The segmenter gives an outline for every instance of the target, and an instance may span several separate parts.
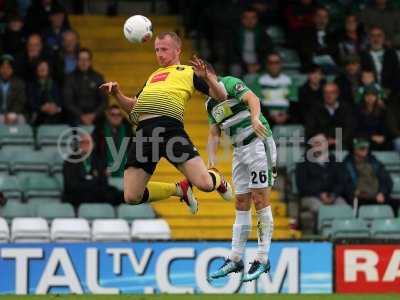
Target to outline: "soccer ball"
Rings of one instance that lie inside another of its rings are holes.
[[[150,20],[144,16],[140,15],[134,15],[126,20],[123,29],[124,35],[127,40],[132,43],[142,43],[150,40],[153,34],[152,31],[152,24]]]

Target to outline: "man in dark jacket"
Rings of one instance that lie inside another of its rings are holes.
[[[101,115],[104,111],[106,105],[107,99],[106,95],[98,88],[104,81],[103,76],[92,68],[92,54],[90,50],[83,47],[79,52],[77,68],[74,72],[67,77],[64,88],[64,103],[69,115],[69,123],[74,124],[79,124],[90,125],[94,124],[95,118]]]
[[[346,204],[346,202],[341,196],[342,192],[342,184],[341,179],[342,177],[340,165],[333,156],[329,155],[328,146],[328,142],[324,134],[318,134],[310,140],[311,147],[307,152],[306,159],[304,162],[297,164],[295,173],[297,186],[301,200],[301,218],[302,230],[311,231],[316,228],[316,224],[317,214],[321,205]]]
[[[261,68],[262,61],[267,54],[273,50],[273,46],[272,41],[265,29],[259,24],[258,19],[257,11],[250,9],[246,9],[241,16],[241,24],[234,34],[233,41],[231,59],[231,64],[232,72],[239,76],[246,65],[253,64],[258,64]]]
[[[322,71],[321,67],[315,64],[311,64],[307,69],[307,74],[308,80],[299,88],[298,97],[299,102],[293,102],[291,106],[293,109],[294,121],[303,124],[306,122],[307,116],[315,107],[322,104],[323,94],[323,87],[325,82]]]
[[[310,63],[315,63],[323,67],[324,71],[330,73],[336,69],[336,62],[338,54],[338,50],[335,38],[329,28],[329,11],[325,8],[321,7],[316,9],[314,15],[314,27],[306,31],[298,37],[297,48],[299,52],[303,67],[307,67]]]
[[[13,58],[9,55],[4,55],[0,57],[0,123],[14,124],[17,123],[24,123],[26,119],[26,102],[25,86],[24,82],[14,75]]]
[[[388,204],[394,206],[396,206],[394,202],[390,199],[390,194],[392,190],[393,183],[389,174],[382,163],[376,159],[373,155],[369,153],[369,142],[362,138],[357,138],[353,140],[353,150],[345,159],[343,163],[344,167],[344,193],[348,202],[353,203],[354,198],[357,197],[360,205],[367,204]]]
[[[370,49],[369,49],[360,53],[362,69],[374,70],[378,83],[390,92],[394,92],[398,90],[398,86],[399,82],[398,78],[399,70],[399,60],[395,50],[389,48],[385,48],[385,32],[378,26],[373,26],[369,31],[369,37]]]
[[[361,84],[361,72],[360,57],[353,55],[346,57],[344,64],[344,72],[337,77],[335,81],[339,88],[340,92],[340,98],[347,102],[350,107],[353,108],[355,104],[355,100],[358,89]]]
[[[338,86],[334,83],[327,83],[323,89],[323,105],[317,105],[306,119],[306,134],[307,138],[310,138],[318,133],[323,132],[328,139],[329,146],[334,147],[338,141],[336,139],[336,129],[342,129],[342,138],[343,148],[350,144],[353,131],[353,124],[351,111],[346,104],[338,101],[339,93]]]
[[[79,138],[79,147],[80,151],[66,159],[63,166],[64,188],[64,201],[69,202],[76,206],[84,202],[102,202],[117,205],[123,203],[123,193],[114,187],[108,185],[106,161],[101,159],[92,153],[93,147],[93,140],[89,134],[82,134]]]

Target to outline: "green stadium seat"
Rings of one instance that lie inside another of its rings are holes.
[[[28,125],[0,125],[0,147],[3,147],[5,145],[34,145],[34,141],[32,128]]]
[[[17,179],[15,176],[4,175],[0,175],[0,190],[5,196],[8,200],[11,199],[18,199],[18,200],[22,199],[22,191]]]
[[[9,223],[13,218],[22,217],[32,217],[34,216],[34,212],[31,205],[15,201],[9,201],[11,202],[7,202],[5,206],[1,209],[1,216],[7,220]]]
[[[396,239],[400,239],[400,219],[397,219],[389,218],[387,219],[381,219],[373,220],[371,228],[372,236],[375,238],[385,238]]]
[[[282,65],[284,69],[298,69],[301,67],[301,63],[298,55],[296,51],[292,49],[283,48],[279,48],[278,51],[279,53],[282,58]]]
[[[151,219],[156,217],[155,213],[151,206],[149,204],[131,205],[126,204],[122,204],[118,206],[117,211],[117,217],[123,219],[130,221],[131,221],[135,219]]]
[[[293,81],[294,84],[298,87],[300,87],[305,84],[305,83],[308,79],[308,75],[306,74],[298,73],[294,73],[292,74],[288,74],[286,75],[290,76]]]
[[[366,221],[362,219],[335,219],[332,223],[332,238],[362,238],[369,237],[370,233]]]
[[[86,133],[91,134],[92,134],[93,130],[94,130],[94,126],[92,125],[81,125],[78,127],[86,132]]]
[[[48,220],[52,220],[56,218],[74,218],[75,214],[74,209],[72,205],[68,203],[59,203],[55,202],[57,203],[47,203],[46,205],[36,206],[36,217],[40,217],[44,218]]]
[[[319,210],[318,215],[318,228],[321,232],[322,231],[326,228],[330,228],[332,226],[332,222],[337,219],[337,220],[344,219],[349,219],[353,217],[353,211],[351,207],[347,205],[322,205]]]
[[[400,199],[400,174],[396,173],[391,173],[391,177],[393,182],[393,188],[392,192],[391,197],[395,199]]]
[[[368,221],[371,221],[375,219],[381,219],[392,218],[394,217],[394,213],[390,205],[364,205],[359,208],[359,210],[358,214],[359,218],[364,219]]]
[[[10,157],[10,153],[2,149],[1,151],[0,149],[0,172],[3,173],[8,173],[10,168],[9,162]]]
[[[120,190],[123,190],[123,178],[121,177],[109,177],[108,179],[108,183],[112,186],[113,186]]]
[[[48,197],[61,198],[61,189],[59,184],[55,178],[41,174],[22,174],[18,176],[20,184],[24,192],[24,198],[28,199],[40,197]]]
[[[80,218],[84,218],[90,220],[96,219],[115,218],[115,213],[114,208],[110,204],[98,203],[84,203],[79,206],[78,213],[78,217]]]
[[[268,34],[272,40],[273,44],[277,45],[281,45],[285,44],[286,40],[285,33],[283,29],[281,27],[277,26],[271,26],[267,28],[267,32]]]
[[[386,169],[390,172],[400,172],[400,156],[398,152],[394,151],[374,151],[372,154],[382,163],[384,164]]]
[[[21,149],[21,150],[14,152],[12,155],[10,168],[12,173],[25,172],[38,172],[49,173],[51,161],[49,163],[49,158],[40,151],[33,151],[25,149]]]
[[[38,127],[37,136],[37,143],[39,147],[41,147],[51,145],[57,145],[59,137],[71,127],[67,125],[43,125]]]

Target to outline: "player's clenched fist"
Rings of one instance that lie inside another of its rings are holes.
[[[119,84],[116,82],[108,82],[103,84],[98,88],[109,94],[115,95],[120,92]]]

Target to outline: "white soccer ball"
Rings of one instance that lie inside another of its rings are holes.
[[[140,15],[134,15],[126,20],[123,29],[124,35],[127,40],[132,43],[142,43],[150,40],[153,34],[152,31],[152,24],[150,20],[144,16]]]

